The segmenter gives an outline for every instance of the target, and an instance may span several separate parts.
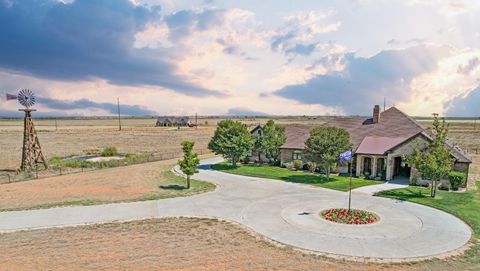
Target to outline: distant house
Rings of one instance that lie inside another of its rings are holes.
[[[192,123],[189,118],[190,117],[183,116],[185,117],[159,117],[157,118],[156,127],[160,127],[162,126],[166,127],[171,126],[186,126],[190,127],[194,125]]]
[[[404,113],[393,106],[381,113],[378,104],[374,108],[372,117],[337,117],[330,120],[324,125],[347,129],[350,135],[350,141],[353,146],[354,157],[353,164],[353,174],[358,177],[362,175],[377,179],[390,180],[400,176],[410,179],[414,177],[420,180],[418,172],[410,165],[404,161],[404,157],[411,154],[416,144],[421,148],[432,139],[426,128]],[[305,142],[309,137],[310,131],[315,127],[296,125],[288,125],[286,129],[286,143],[282,146],[280,158],[282,163],[297,160],[305,160],[303,154]],[[472,162],[464,152],[457,146],[447,145],[455,162],[454,169],[468,173],[469,166]],[[340,173],[348,173],[348,168],[339,168]]]
[[[264,154],[260,153],[259,153],[254,150],[251,154],[250,157],[250,161],[253,162],[269,162],[269,160]],[[254,128],[250,130],[251,135],[255,138],[262,135],[263,133],[263,128],[260,124],[256,124]]]

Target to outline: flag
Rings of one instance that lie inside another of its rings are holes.
[[[7,92],[6,97],[6,99],[7,101],[12,100],[16,100],[17,99],[17,95],[8,94]]]
[[[353,159],[353,155],[352,150],[347,150],[349,151],[344,152],[339,155],[339,160],[341,164],[342,162],[342,164],[346,162],[351,161]]]

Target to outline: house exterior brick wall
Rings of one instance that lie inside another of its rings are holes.
[[[293,161],[293,153],[297,151],[302,152],[301,155],[301,160],[305,163],[309,162],[305,159],[305,156],[302,150],[296,149],[289,149],[285,148],[281,150],[280,159],[281,163],[288,163]]]

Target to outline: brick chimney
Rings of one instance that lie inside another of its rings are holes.
[[[379,105],[375,105],[373,111],[373,123],[377,123],[380,122],[380,109]]]

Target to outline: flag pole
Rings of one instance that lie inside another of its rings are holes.
[[[354,163],[350,162],[349,164],[350,169],[350,173],[349,188],[349,198],[348,207],[348,211],[350,211],[351,207],[351,198],[352,182],[352,164]]]

